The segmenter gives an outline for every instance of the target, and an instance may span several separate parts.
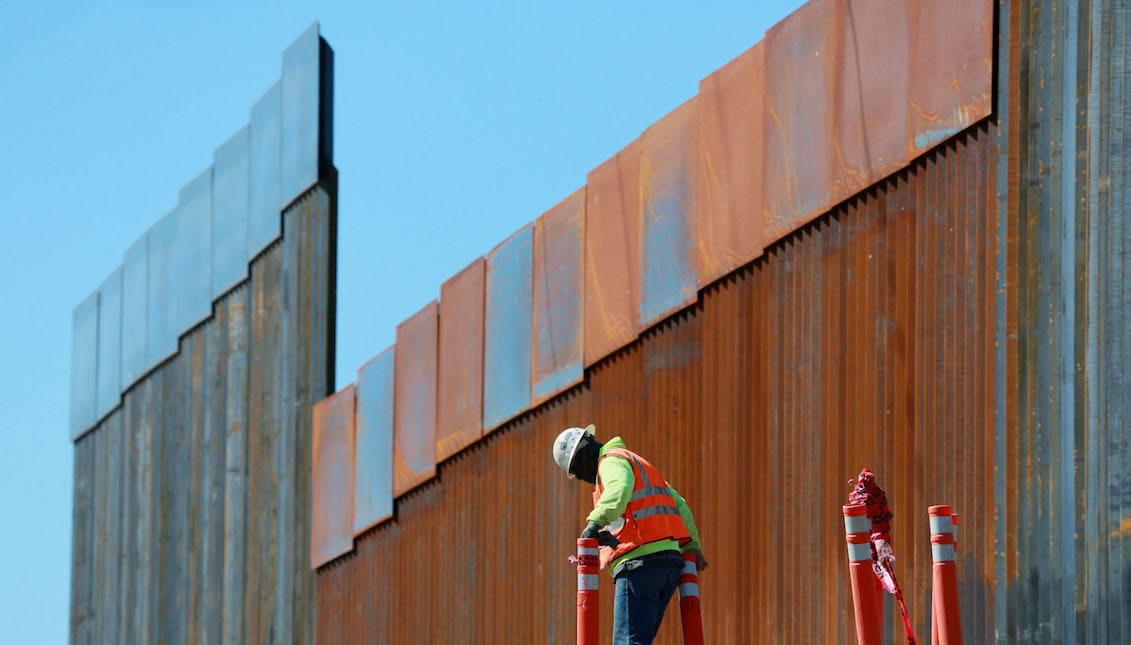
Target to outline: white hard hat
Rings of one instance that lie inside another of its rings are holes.
[[[569,474],[570,479],[575,477],[569,472],[570,464],[579,447],[584,436],[595,436],[595,426],[591,424],[585,428],[571,427],[561,432],[555,441],[553,447],[553,454],[556,464]]]

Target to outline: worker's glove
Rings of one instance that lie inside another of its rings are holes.
[[[583,531],[580,536],[581,539],[585,539],[598,538],[599,531],[599,527],[594,523],[589,522]]]
[[[890,543],[885,540],[878,539],[873,542],[877,562],[884,566],[888,567],[889,569],[893,567],[895,562],[895,557]]]
[[[619,541],[608,531],[600,531],[597,536],[599,545],[601,546],[615,549],[620,545]]]

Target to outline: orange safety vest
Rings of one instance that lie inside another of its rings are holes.
[[[626,449],[614,448],[602,455],[601,459],[611,456],[618,456],[626,459],[633,469],[634,486],[629,504],[622,516],[609,525],[608,530],[621,544],[616,548],[600,547],[600,566],[603,570],[609,563],[642,545],[665,539],[676,539],[682,547],[690,541],[690,535],[666,481],[650,462]],[[595,507],[599,501],[603,488],[598,475],[593,498]]]

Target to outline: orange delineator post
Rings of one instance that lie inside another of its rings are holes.
[[[932,603],[932,613],[931,617],[932,621],[931,641],[932,645],[936,644],[938,640],[937,616],[933,606],[934,600]],[[955,553],[957,548],[957,530],[958,514],[952,514],[952,524],[950,528],[950,531],[954,537]],[[940,528],[944,528],[944,526],[940,526]],[[946,523],[940,523],[944,525]]]
[[[599,605],[598,601],[599,585],[599,571],[598,540],[594,538],[578,538],[577,543],[577,645],[597,645],[599,637]]]
[[[875,588],[875,575],[872,567],[870,537],[871,522],[866,513],[867,506],[861,504],[843,505],[851,587],[855,612],[857,640],[858,645],[881,645],[882,632],[879,608]]]
[[[962,645],[961,624],[959,610],[955,556],[954,515],[950,506],[945,505],[929,506],[929,515],[933,564],[932,609],[932,645]]]
[[[678,581],[680,600],[681,620],[684,645],[703,645],[704,641],[697,574],[697,567],[694,554],[683,554],[684,565]]]

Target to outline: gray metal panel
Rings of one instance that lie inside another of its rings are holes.
[[[175,273],[178,290],[177,318],[178,324],[176,331],[179,336],[211,316],[211,236],[212,200],[212,170],[210,166],[181,189],[179,203],[178,235],[176,240],[177,254]]]
[[[282,92],[281,81],[276,81],[251,109],[249,169],[249,209],[247,257],[249,261],[254,258],[281,235],[280,185]]]
[[[103,283],[99,290],[98,334],[98,354],[96,400],[96,416],[99,420],[119,405],[121,398],[121,332],[122,310],[122,267],[117,267]]]
[[[143,234],[124,254],[122,269],[122,280],[120,385],[123,392],[136,382],[147,369],[147,349],[148,234]]]
[[[71,439],[75,440],[96,423],[96,394],[98,327],[98,292],[94,291],[75,307],[72,317],[70,420]]]
[[[143,373],[148,371],[161,362],[176,353],[178,346],[178,337],[181,330],[178,326],[177,303],[176,261],[178,226],[178,210],[174,209],[155,223],[148,232],[147,290],[146,361]]]
[[[214,152],[212,200],[211,298],[216,299],[247,278],[248,270],[247,247],[248,243],[249,165],[250,126],[245,126]]]
[[[320,156],[321,50],[318,23],[314,23],[283,52],[282,99],[282,179],[280,208],[284,208],[318,181]]]

